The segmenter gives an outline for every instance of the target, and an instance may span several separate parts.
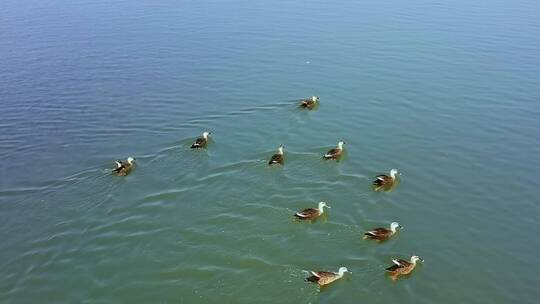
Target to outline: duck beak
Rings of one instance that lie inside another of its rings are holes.
[[[404,227],[400,225],[401,226],[397,226],[401,229],[405,228]]]

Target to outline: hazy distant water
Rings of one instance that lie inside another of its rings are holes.
[[[538,199],[540,155],[540,3],[532,0],[518,1],[174,1],[2,0],[0,10],[0,303],[398,303],[537,303],[540,208]],[[336,270],[344,265],[354,273],[322,292],[303,281],[306,269]],[[426,260],[410,277],[393,283],[383,273],[392,258],[418,254]],[[361,240],[362,231],[398,220],[405,228],[395,239],[380,245]],[[400,185],[391,193],[372,193],[369,184],[373,176],[396,167],[403,173]],[[312,224],[294,222],[290,214],[323,200],[333,207],[325,218]],[[137,168],[125,179],[106,174],[116,158],[137,157]],[[321,161],[320,156],[340,139],[347,140],[346,157],[339,163]],[[314,94],[321,96],[320,109],[310,112],[296,110],[293,99]],[[214,135],[208,151],[192,151],[187,147],[205,129]],[[285,145],[286,165],[270,169],[264,164],[280,143]]]

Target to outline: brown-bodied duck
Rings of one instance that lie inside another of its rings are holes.
[[[283,165],[284,160],[284,156],[283,145],[280,145],[278,148],[278,152],[272,156],[268,163],[268,165]]]
[[[202,137],[197,138],[195,142],[191,145],[191,149],[193,149],[206,148],[206,147],[208,143],[208,136],[212,133],[210,132],[204,132],[202,135]]]
[[[319,97],[317,96],[312,96],[311,98],[302,100],[299,105],[301,108],[312,109],[317,105],[319,101]]]
[[[324,207],[330,208],[332,207],[328,206],[326,202],[319,202],[318,207],[319,208],[308,208],[294,214],[294,215],[297,219],[304,220],[313,220],[321,216],[324,212]]]
[[[418,256],[412,256],[410,260],[410,261],[405,260],[401,259],[394,259],[391,261],[395,264],[385,269],[387,270],[386,271],[390,273],[390,278],[391,276],[392,280],[397,280],[399,276],[406,275],[407,275],[413,271],[416,266],[418,261],[423,262],[424,260]]]
[[[312,276],[306,277],[306,281],[315,283],[321,286],[327,285],[337,280],[342,278],[346,272],[352,273],[345,267],[340,267],[338,271],[338,272],[316,271],[310,271],[311,275]]]
[[[337,147],[329,150],[323,157],[325,159],[335,159],[339,158],[342,154],[343,150],[343,145],[347,142],[343,141],[339,141]]]
[[[389,175],[383,174],[376,176],[376,178],[372,183],[375,187],[379,188],[384,187],[389,187],[393,186],[396,181],[398,173],[399,174],[400,174],[397,169],[391,169]]]
[[[134,166],[134,160],[136,160],[132,157],[128,157],[126,162],[119,160],[115,161],[117,168],[113,169],[112,173],[118,176],[125,176],[129,174],[132,170]]]
[[[367,239],[379,241],[383,241],[387,240],[393,236],[396,232],[398,227],[399,228],[403,228],[400,224],[396,222],[392,222],[389,229],[388,228],[384,228],[382,227],[371,230],[364,233],[363,239]]]

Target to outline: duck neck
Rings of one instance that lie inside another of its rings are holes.
[[[283,149],[284,148],[280,147],[278,149],[278,154],[283,155],[284,154]]]
[[[323,205],[319,205],[318,209],[320,214],[322,214],[324,211],[324,206]]]

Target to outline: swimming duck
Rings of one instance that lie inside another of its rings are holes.
[[[191,149],[202,148],[206,148],[208,141],[208,136],[212,133],[210,132],[204,132],[202,136],[202,137],[197,138],[195,142],[191,145]]]
[[[300,106],[300,107],[309,109],[313,109],[317,104],[319,101],[319,97],[315,96],[313,96],[309,99],[305,99],[301,101]]]
[[[422,262],[425,261],[421,258],[417,256],[412,256],[410,260],[411,261],[407,261],[402,259],[393,259],[392,261],[395,265],[389,266],[391,267],[386,268],[386,271],[390,273],[392,280],[397,280],[398,277],[402,275],[406,275],[412,272],[416,266],[417,262],[418,261]]]
[[[324,211],[323,207],[332,208],[325,203],[327,202],[319,202],[318,207],[319,208],[311,208],[305,209],[299,212],[294,214],[295,217],[302,220],[313,220],[317,218],[322,215]]]
[[[331,283],[343,277],[346,271],[347,272],[352,273],[345,267],[340,267],[338,271],[338,272],[316,271],[311,271],[310,270],[311,276],[306,278],[306,281],[316,283],[320,286],[323,286]]]
[[[113,169],[112,173],[118,176],[125,176],[129,174],[133,168],[135,159],[132,157],[128,157],[126,162],[124,162],[120,160],[115,161],[117,168]]]
[[[388,239],[393,236],[396,232],[398,227],[399,228],[404,228],[396,222],[392,222],[390,226],[390,229],[386,228],[376,228],[370,231],[365,232],[364,235],[363,239],[372,239],[378,241],[384,241]]]
[[[325,159],[336,159],[340,157],[343,151],[343,145],[347,142],[343,141],[339,141],[337,147],[329,150],[323,157]]]
[[[401,174],[395,169],[390,170],[390,175],[386,175],[384,174],[376,176],[376,178],[373,182],[373,185],[377,187],[381,187],[383,186],[387,187],[391,186],[395,183],[396,179],[396,175]]]
[[[281,144],[278,148],[278,152],[272,156],[269,162],[268,161],[268,165],[275,165],[273,164],[281,165],[283,164],[284,158],[283,146]]]

